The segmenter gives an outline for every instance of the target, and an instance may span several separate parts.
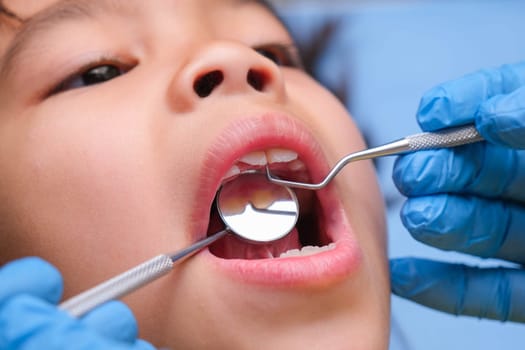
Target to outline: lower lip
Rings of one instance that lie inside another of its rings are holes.
[[[262,285],[270,287],[284,287],[288,288],[325,286],[333,283],[337,283],[345,279],[358,269],[361,263],[361,251],[348,222],[341,204],[329,190],[324,190],[317,193],[321,201],[325,218],[325,230],[331,239],[336,245],[334,249],[307,256],[297,256],[281,258],[251,260],[237,259],[221,259],[212,254],[207,250],[203,251],[203,255],[207,259],[221,271],[232,278],[242,283]]]

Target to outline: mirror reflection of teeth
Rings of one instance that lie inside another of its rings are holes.
[[[276,199],[274,192],[275,191],[267,190],[255,190],[250,197],[250,201],[253,205],[256,208],[261,209],[265,209],[269,207]]]
[[[256,190],[248,194],[240,194],[237,196],[233,196],[227,197],[221,201],[221,207],[224,213],[230,215],[239,214],[243,213],[246,207],[251,204],[254,208],[259,209],[266,209],[270,207],[275,201],[280,199],[284,196],[280,192],[276,193],[276,191],[268,190]]]
[[[221,200],[221,210],[222,210],[224,214],[229,215],[240,214],[244,212],[247,202],[245,197],[239,197],[241,196],[237,197],[228,197],[223,200]]]

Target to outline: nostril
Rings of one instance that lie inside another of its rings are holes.
[[[224,76],[222,72],[218,70],[214,70],[199,77],[194,83],[193,88],[195,92],[199,97],[203,98],[209,96],[215,88],[223,82]]]
[[[266,84],[266,77],[264,73],[251,69],[248,72],[247,76],[247,80],[248,84],[258,91],[263,91],[264,88]]]

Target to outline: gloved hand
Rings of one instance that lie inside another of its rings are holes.
[[[525,242],[525,62],[489,70],[483,70],[440,85],[426,93],[421,101],[417,115],[418,121],[423,130],[432,131],[448,127],[473,123],[487,142],[463,146],[453,149],[415,152],[398,158],[394,167],[393,179],[399,190],[408,197],[401,213],[403,223],[415,239],[440,249],[457,251],[485,258],[496,258],[515,263],[514,267],[490,268],[486,269],[419,259],[396,259],[391,261],[391,277],[393,293],[420,303],[449,313],[520,322],[525,321]]]
[[[137,340],[137,326],[131,311],[121,302],[112,302],[105,304],[89,313],[81,319],[72,318],[65,312],[58,309],[55,305],[60,298],[62,291],[62,280],[58,270],[39,258],[24,258],[7,264],[0,268],[0,349],[9,350],[21,349],[28,350],[88,349],[92,350],[107,349],[130,350],[154,350],[151,345],[141,340]]]

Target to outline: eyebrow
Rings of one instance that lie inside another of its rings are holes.
[[[137,2],[128,0],[124,1],[112,0],[62,0],[37,14],[24,22],[11,41],[0,61],[0,77],[9,77],[13,72],[13,68],[20,57],[23,57],[37,39],[46,32],[57,25],[78,20],[93,19],[102,13],[106,14],[121,14],[125,9],[129,9],[129,3],[137,4]],[[237,4],[248,4],[252,3],[260,5],[264,7],[274,14],[275,14],[270,4],[264,0],[237,0]],[[126,3],[126,7],[121,5]]]
[[[30,18],[31,19],[25,20],[14,36],[7,48],[0,62],[0,76],[8,77],[12,72],[16,61],[26,53],[34,42],[42,35],[58,24],[62,24],[76,20],[91,19],[95,18],[99,13],[107,11],[114,12],[117,10],[116,2],[111,0],[99,0],[95,1],[85,0],[62,0]]]

